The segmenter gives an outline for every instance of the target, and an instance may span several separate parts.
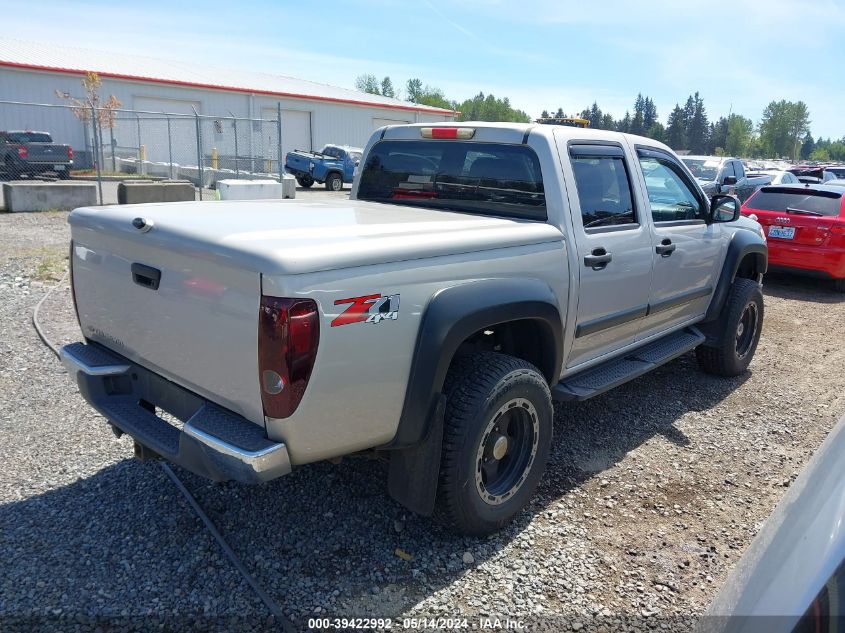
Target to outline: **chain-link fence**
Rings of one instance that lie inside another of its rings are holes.
[[[284,158],[281,154],[282,141],[281,106],[276,107],[276,118],[252,118],[236,116],[230,112],[218,115],[116,109],[81,105],[25,103],[0,100],[0,131],[36,130],[49,133],[55,143],[70,145],[73,149],[72,177],[94,179],[99,182],[100,203],[111,203],[102,196],[102,183],[124,177],[187,180],[194,184],[200,197],[222,179],[281,179],[284,169]],[[0,179],[18,176],[0,162]]]

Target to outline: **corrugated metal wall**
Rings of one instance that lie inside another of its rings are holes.
[[[185,112],[185,104],[197,104],[200,114],[224,117],[231,116],[261,118],[281,104],[283,110],[310,112],[312,148],[318,149],[329,143],[363,146],[374,129],[386,121],[428,122],[450,120],[446,116],[389,108],[372,107],[295,98],[275,98],[270,96],[107,78],[102,78],[102,99],[114,94],[127,109],[149,108],[152,103],[170,111]],[[0,100],[56,104],[67,103],[55,95],[57,90],[79,98],[83,95],[80,76],[44,71],[21,70],[0,67]],[[83,124],[69,110],[48,108],[23,107],[0,104],[0,129],[35,129],[49,131],[57,142],[67,143],[80,150],[90,146],[89,135]],[[178,135],[174,134],[174,161],[187,165],[195,154],[195,130],[192,122],[180,121]],[[149,160],[167,160],[167,140],[166,123],[147,123],[143,127],[153,126],[154,134],[142,133],[142,142],[146,148]],[[138,145],[137,133],[130,116],[120,115],[121,119],[115,129],[115,145],[127,148]],[[263,138],[268,135],[267,129],[256,127],[251,138],[249,130],[239,130],[238,137],[255,146],[269,144],[266,150],[277,147],[277,141]],[[205,154],[215,143],[214,130],[203,133]],[[289,149],[285,140],[286,130],[282,127],[283,149]],[[300,139],[305,131],[295,131],[290,136]],[[244,155],[250,149],[240,146],[238,154]],[[106,131],[103,142],[110,143],[109,135]],[[222,147],[218,151],[229,151]]]

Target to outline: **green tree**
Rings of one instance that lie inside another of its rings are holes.
[[[394,88],[391,80],[389,76],[385,76],[381,83],[381,95],[392,98],[396,96]]]
[[[644,101],[643,110],[643,124],[646,131],[650,130],[658,121],[658,113],[655,105],[651,98],[646,97]]]
[[[831,160],[831,155],[827,148],[821,147],[817,147],[809,156],[810,160],[826,162]]]
[[[423,92],[423,85],[421,80],[417,78],[408,79],[406,84],[407,100],[418,104]]]
[[[646,135],[651,138],[660,142],[666,142],[666,129],[659,121],[655,121],[646,131]]]
[[[687,123],[687,135],[688,149],[694,154],[701,154],[707,152],[709,125],[706,112],[703,104],[703,100],[697,92],[688,99],[688,105],[692,101],[692,114]],[[687,108],[684,109],[686,114]]]
[[[629,111],[626,111],[624,117],[616,123],[616,127],[617,131],[625,133],[631,132],[630,131],[632,123],[632,119]]]
[[[815,148],[815,142],[811,133],[808,132],[805,137],[802,146],[800,153],[800,157],[805,160],[810,158],[810,156]]]
[[[752,139],[754,127],[752,120],[737,114],[731,114],[726,121],[726,140],[723,146],[727,155],[732,156],[747,156],[751,139]]]
[[[507,97],[500,99],[491,94],[485,96],[483,92],[459,104],[455,104],[455,108],[461,112],[459,120],[464,121],[472,120],[483,121],[499,121],[522,122],[527,123],[531,121],[530,117],[524,112],[512,107]]]
[[[796,102],[783,100],[770,102],[763,113],[760,125],[760,139],[766,155],[776,157],[786,157],[797,159],[800,154],[801,146],[801,141],[809,131],[809,112],[806,104],[800,101]]]
[[[600,129],[614,131],[616,130],[616,123],[611,113],[606,113],[602,115],[600,125],[598,126]]]
[[[644,115],[645,101],[641,93],[639,93],[635,101],[634,108],[634,115],[628,128],[628,133],[639,135],[644,135],[645,131],[644,122]]]
[[[548,111],[544,109],[541,114],[541,118],[547,118],[550,116]]]
[[[683,109],[677,103],[669,116],[667,122],[666,137],[665,141],[672,149],[677,150],[687,149],[686,136],[685,114]]]
[[[362,74],[357,77],[355,84],[357,90],[367,93],[381,95],[379,82],[375,75],[369,74]]]

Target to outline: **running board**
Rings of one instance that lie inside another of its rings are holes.
[[[695,328],[689,327],[630,351],[623,356],[611,360],[564,379],[552,388],[552,396],[556,401],[582,401],[598,395],[640,376],[672,360],[693,349],[705,341],[705,336]]]

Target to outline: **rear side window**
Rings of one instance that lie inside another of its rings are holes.
[[[12,132],[8,134],[8,141],[12,143],[51,143],[52,141],[50,134],[34,132]]]
[[[584,230],[597,229],[615,226],[628,225],[636,225],[637,221],[628,173],[621,150],[614,152],[612,148],[607,148],[607,155],[598,155],[603,149],[589,147],[581,154],[574,146],[570,151],[573,170],[575,177]]]
[[[361,174],[358,192],[359,199],[532,220],[547,220],[547,215],[543,184],[539,161],[533,150],[523,145],[450,141],[396,141],[377,142],[369,153]]]
[[[803,213],[811,215],[838,216],[841,210],[842,194],[833,192],[798,189],[792,190],[763,188],[749,199],[745,204],[746,208],[758,210],[788,213]]]

